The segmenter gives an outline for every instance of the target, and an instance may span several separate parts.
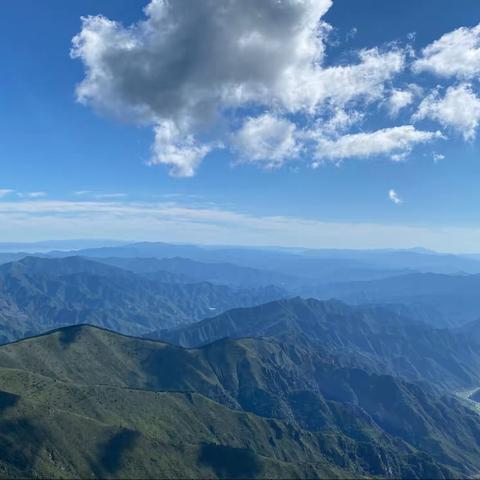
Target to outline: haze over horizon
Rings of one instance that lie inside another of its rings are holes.
[[[365,252],[372,251],[413,252],[425,254],[444,255],[480,255],[477,251],[468,252],[440,251],[425,248],[421,246],[416,246],[405,248],[342,248],[334,247],[312,248],[301,246],[284,246],[272,244],[264,244],[254,245],[248,244],[228,243],[224,244],[218,243],[173,242],[166,242],[160,239],[153,241],[146,241],[139,239],[120,240],[104,238],[66,238],[62,239],[51,239],[35,241],[10,241],[4,242],[0,241],[0,252],[46,253],[56,250],[65,252],[93,248],[99,248],[125,246],[143,244],[158,244],[203,247],[210,249],[221,248],[258,249],[299,252],[303,250],[308,251],[313,251],[317,250],[326,252],[330,251],[334,252],[351,251]]]

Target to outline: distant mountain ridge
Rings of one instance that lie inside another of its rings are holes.
[[[171,244],[159,242],[139,242],[126,245],[100,248],[85,249],[74,252],[51,252],[52,255],[78,255],[92,257],[147,257],[162,258],[183,257],[202,262],[227,262],[254,268],[265,268],[274,267],[273,270],[291,274],[299,269],[298,263],[307,260],[319,263],[326,260],[338,262],[346,261],[351,265],[357,264],[368,268],[384,270],[413,270],[426,272],[449,273],[465,272],[470,273],[480,273],[480,261],[473,256],[467,256],[437,253],[420,249],[396,250],[298,249],[213,246],[202,246],[182,244]],[[309,265],[305,261],[302,266]]]
[[[335,283],[312,289],[309,294],[321,299],[336,298],[351,304],[380,303],[385,304],[402,304],[410,307],[410,314],[415,315],[417,311],[419,316],[437,326],[459,326],[480,318],[480,275],[450,275],[435,273],[412,273],[407,275],[389,277],[381,280]]]
[[[132,243],[124,241],[103,239],[72,239],[70,240],[53,240],[30,242],[0,242],[0,262],[1,262],[3,254],[12,253],[24,253],[24,255],[38,255],[53,251],[76,251],[88,248],[96,248],[117,247],[122,245],[126,245]]]
[[[151,279],[157,279],[166,272],[170,273],[183,283],[207,281],[215,284],[226,285],[233,285],[238,287],[251,288],[270,286],[275,285],[283,287],[293,288],[301,282],[299,278],[265,270],[248,267],[244,267],[229,263],[205,263],[181,257],[165,258],[124,258],[120,257],[114,258],[100,258],[94,260],[145,275]]]

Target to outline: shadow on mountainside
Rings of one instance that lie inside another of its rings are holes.
[[[122,466],[124,454],[134,447],[139,436],[139,433],[135,431],[127,429],[123,429],[116,433],[101,447],[100,462],[100,466],[102,470],[110,474],[115,474]]]
[[[228,446],[212,444],[203,444],[200,450],[198,460],[200,464],[210,466],[218,477],[223,478],[256,478],[261,472],[261,467],[255,455],[251,450],[244,448],[237,448]]]

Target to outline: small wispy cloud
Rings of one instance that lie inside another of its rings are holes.
[[[403,203],[403,201],[398,194],[394,189],[390,189],[388,193],[388,197],[394,204],[399,205]]]
[[[31,199],[39,198],[47,196],[47,192],[43,191],[22,192],[14,190],[15,189],[0,189],[0,198],[15,194],[17,196],[16,197],[24,199],[26,198]]]
[[[115,199],[128,197],[126,193],[98,193],[100,194],[96,194],[95,197],[97,199]]]
[[[47,194],[47,192],[41,191],[35,191],[33,192],[28,192],[22,195],[26,196],[24,197],[33,198],[38,198],[45,197]]]
[[[118,192],[108,193],[96,192],[89,190],[79,190],[72,193],[76,196],[90,197],[96,199],[118,199],[127,197],[127,194]]]
[[[433,159],[434,163],[437,163],[445,159],[445,155],[441,154],[442,153],[433,152]]]
[[[10,189],[0,189],[0,198],[4,197],[11,194],[15,192],[14,190]]]

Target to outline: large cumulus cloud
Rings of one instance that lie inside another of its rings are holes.
[[[278,167],[321,137],[323,146],[329,130],[341,114],[354,120],[362,118],[357,106],[381,100],[389,93],[391,80],[405,68],[407,51],[394,46],[359,51],[353,63],[327,67],[325,61],[325,40],[331,27],[321,19],[331,6],[331,0],[200,0],[152,0],[144,10],[145,18],[130,26],[99,16],[84,17],[81,31],[74,37],[71,55],[84,63],[85,77],[77,87],[78,100],[105,114],[152,127],[155,133],[150,164],[170,165],[170,173],[179,176],[193,176],[207,153],[224,145],[245,161],[257,162],[267,167]],[[430,136],[418,132],[412,127],[404,131],[411,134],[408,148]]]

